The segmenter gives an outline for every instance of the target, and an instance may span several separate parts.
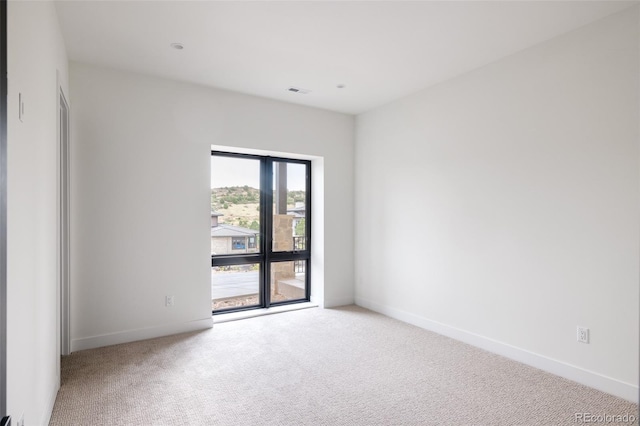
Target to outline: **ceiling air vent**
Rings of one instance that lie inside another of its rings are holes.
[[[289,87],[287,90],[294,93],[307,94],[311,92],[311,90],[301,88],[297,87]]]

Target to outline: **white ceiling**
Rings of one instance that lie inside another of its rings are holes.
[[[230,1],[141,1],[56,1],[60,22],[70,59],[181,80],[346,113],[360,113],[473,69],[601,18],[637,3],[633,2],[593,1],[554,2],[550,1],[473,1],[469,2],[451,1],[299,1]],[[310,90],[308,95],[286,91],[290,85]],[[169,48],[172,42],[184,43],[185,48],[180,51]]]

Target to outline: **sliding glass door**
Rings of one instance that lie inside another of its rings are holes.
[[[212,309],[213,313],[268,307],[273,305],[308,301],[310,296],[309,273],[311,217],[310,216],[311,183],[310,161],[229,153],[211,151],[211,211]]]

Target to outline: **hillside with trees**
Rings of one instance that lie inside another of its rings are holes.
[[[218,222],[258,230],[259,228],[259,214],[260,190],[244,185],[246,186],[239,186],[216,188],[211,188],[211,209],[224,215],[219,218]],[[288,208],[294,208],[296,202],[301,202],[305,201],[305,191],[288,191],[287,196],[287,204]]]

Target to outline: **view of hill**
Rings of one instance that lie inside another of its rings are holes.
[[[258,230],[259,216],[259,210],[260,190],[247,186],[235,186],[233,187],[211,188],[211,209],[224,215],[219,218],[219,222]],[[295,207],[295,203],[305,201],[305,191],[288,191],[287,198],[287,204],[289,208]]]
[[[240,187],[239,185],[234,187],[214,188],[211,191],[211,205],[213,210],[218,211],[224,209],[228,209],[230,205],[247,204],[254,203],[259,205],[260,190],[258,189],[247,186]]]

